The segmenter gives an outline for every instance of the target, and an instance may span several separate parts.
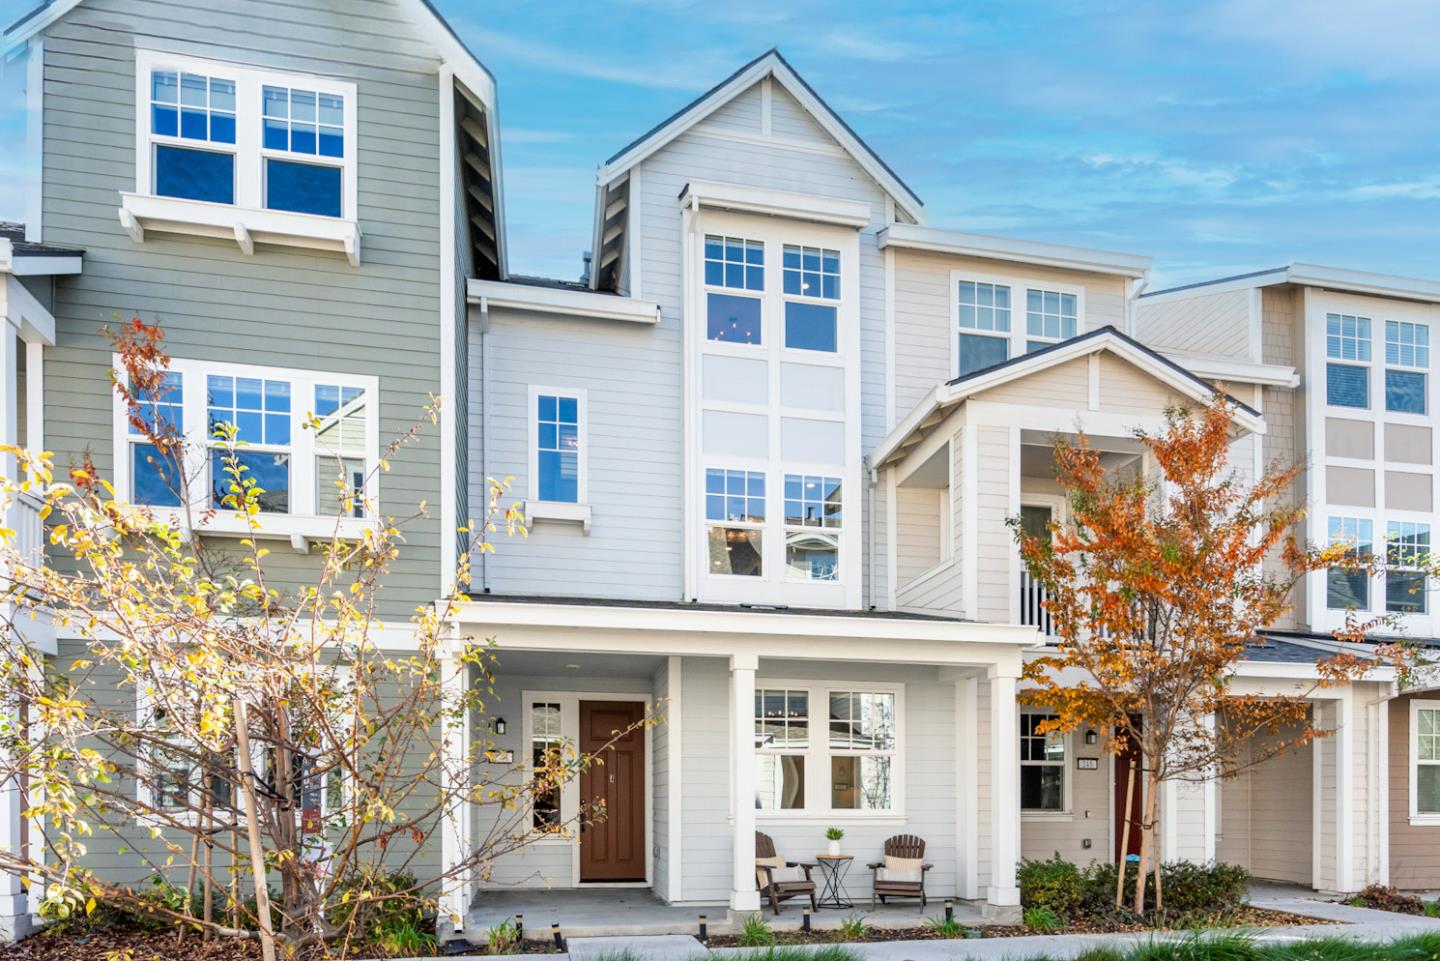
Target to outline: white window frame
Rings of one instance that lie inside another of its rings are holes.
[[[317,461],[328,453],[317,446],[315,432],[305,427],[306,414],[314,409],[315,387],[325,385],[359,388],[366,392],[365,459],[365,496],[377,504],[380,496],[379,459],[379,379],[373,376],[193,360],[173,358],[167,370],[181,377],[183,396],[184,471],[189,485],[185,493],[191,509],[189,520],[209,534],[251,536],[251,528],[243,513],[224,509],[210,510],[211,495],[210,454],[213,444],[208,431],[208,375],[216,375],[289,381],[291,388],[291,436],[290,513],[260,513],[259,536],[288,537],[301,549],[309,539],[326,539],[335,535],[352,539],[377,523],[374,518],[339,517],[318,511]],[[114,395],[112,401],[112,434],[116,496],[123,501],[131,500],[132,443],[125,401]],[[155,512],[178,526],[187,522],[184,508],[154,507]],[[114,354],[111,361],[115,371],[124,371],[121,355]]]
[[[769,576],[770,550],[766,545],[773,535],[772,520],[772,487],[771,478],[762,465],[757,467],[739,466],[722,458],[702,466],[702,478],[700,484],[702,503],[701,519],[704,526],[703,540],[707,554],[706,572],[708,577],[738,582],[763,581]],[[748,521],[713,520],[708,517],[707,490],[708,471],[712,469],[749,474],[759,474],[764,480],[765,492],[763,498],[764,519],[758,522]],[[713,572],[708,567],[708,550],[710,531],[716,529],[741,529],[759,532],[761,536],[761,571],[759,575],[749,575]]]
[[[1039,767],[1058,767],[1062,774],[1062,808],[1057,811],[1042,809],[1021,808],[1021,819],[1031,821],[1062,820],[1073,820],[1073,777],[1069,766],[1074,755],[1074,745],[1071,733],[1055,734],[1063,744],[1064,756],[1059,762],[1023,760],[1018,741],[1016,745],[1017,757],[1020,767],[1032,766]],[[1021,707],[1020,716],[1056,717],[1055,712],[1039,707]],[[1017,738],[1026,737],[1017,724]],[[1017,792],[1017,805],[1019,796]]]
[[[781,488],[775,496],[780,508],[780,518],[782,542],[781,560],[784,565],[783,573],[786,580],[793,583],[833,583],[838,580],[843,559],[844,541],[843,533],[847,520],[844,499],[844,478],[833,474],[793,473],[786,469],[781,475]],[[787,501],[785,485],[791,476],[800,478],[802,485],[806,477],[838,481],[841,493],[841,523],[837,526],[823,526],[823,505],[827,502],[822,499],[822,526],[792,524],[788,519],[785,507]],[[836,540],[836,579],[822,579],[803,576],[792,569],[788,561],[788,547],[791,535],[812,535]]]
[[[527,445],[528,497],[525,503],[526,525],[539,521],[572,522],[581,524],[584,532],[589,533],[592,515],[588,494],[589,415],[588,410],[588,392],[585,388],[543,386],[533,384],[528,386],[526,411],[527,423]],[[575,502],[561,501],[548,501],[540,499],[538,399],[546,395],[575,400],[577,404],[577,498]]]
[[[142,242],[146,228],[233,238],[245,253],[253,253],[253,232],[272,242],[344,251],[353,265],[359,263],[358,198],[358,115],[360,107],[356,83],[306,74],[275,71],[139,48],[135,53],[135,192],[122,194],[121,222],[133,239]],[[189,141],[151,133],[151,75],[153,70],[191,72],[236,83],[236,143],[219,146],[235,155],[234,204],[159,196],[154,191],[154,144],[161,143],[211,150],[217,147],[207,141]],[[262,148],[263,86],[297,88],[344,98],[344,153],[342,158],[321,158]],[[272,157],[341,168],[341,213],[340,217],[266,209],[264,202],[265,160]]]
[[[755,679],[756,691],[768,689],[802,690],[807,692],[810,715],[810,734],[807,748],[802,751],[792,750],[755,753],[803,754],[805,758],[805,808],[791,810],[756,810],[756,823],[779,823],[810,822],[818,824],[846,820],[891,822],[905,819],[905,778],[907,749],[905,723],[905,684],[901,682],[841,681],[822,681],[765,677]],[[878,751],[831,750],[829,743],[829,697],[832,692],[890,694],[895,697],[895,729],[894,746],[888,755],[891,760],[891,808],[884,810],[836,809],[830,807],[831,789],[830,757],[886,753]],[[751,728],[754,723],[752,707]]]
[[[1386,318],[1382,322],[1384,329],[1381,347],[1378,372],[1380,377],[1379,390],[1380,407],[1387,414],[1398,414],[1425,418],[1430,412],[1430,371],[1429,360],[1431,348],[1429,341],[1429,324],[1421,320]],[[1422,402],[1425,408],[1420,412],[1394,411],[1388,407],[1388,374],[1392,369],[1402,373],[1421,374],[1423,378]],[[1390,350],[1389,332],[1392,324],[1397,328],[1410,327],[1424,330],[1427,342],[1424,346],[1399,344],[1400,348],[1409,345],[1413,351],[1424,351],[1427,363],[1423,365],[1408,365],[1399,361],[1391,362],[1389,358]]]
[[[1418,718],[1420,710],[1431,710],[1440,712],[1440,700],[1411,698],[1409,704],[1408,750],[1409,768],[1408,772],[1409,792],[1409,821],[1412,826],[1440,827],[1440,812],[1419,812],[1418,807],[1418,766],[1422,763],[1419,757],[1418,742]],[[1422,762],[1440,766],[1440,760]]]
[[[1026,333],[1024,343],[1027,353],[1030,342],[1045,345],[1060,343],[1082,333],[1080,316],[1081,292],[1064,285],[1049,283],[1029,283],[1024,289],[1023,322]],[[1044,315],[1043,300],[1045,294],[1054,293],[1063,296],[1073,296],[1076,300],[1076,332],[1070,337],[1050,337],[1043,334],[1035,335],[1028,334],[1029,295],[1032,290],[1038,293],[1042,296],[1042,316]]]
[[[1334,539],[1330,532],[1331,521],[1351,522],[1356,525],[1355,548],[1358,550],[1362,543],[1360,532],[1362,524],[1370,525],[1369,552],[1372,559],[1376,556],[1375,529],[1380,523],[1373,515],[1366,513],[1344,513],[1336,511],[1328,515],[1325,520],[1324,543],[1330,547],[1343,542]],[[1357,614],[1377,610],[1377,598],[1383,594],[1383,587],[1377,590],[1376,577],[1367,573],[1366,578],[1367,591],[1366,604],[1355,608]],[[1338,615],[1343,619],[1347,609],[1331,607],[1329,603],[1328,584],[1328,573],[1331,568],[1327,568],[1322,579],[1322,592],[1321,603],[1325,610]],[[1384,602],[1381,598],[1378,608],[1383,609]],[[1381,544],[1382,549],[1387,545]],[[1349,543],[1348,539],[1342,543]]]
[[[949,358],[948,379],[959,375],[959,338],[962,333],[980,336],[990,336],[1007,341],[1007,360],[1012,360],[1025,355],[1027,342],[1060,343],[1043,337],[1027,337],[1027,291],[1033,289],[1073,295],[1076,299],[1076,337],[1088,330],[1087,317],[1086,288],[1082,285],[1016,275],[1011,276],[957,269],[950,271],[949,304]],[[959,320],[959,285],[963,281],[1008,287],[1010,291],[1010,330],[1006,333],[961,328]]]
[[[1419,563],[1408,565],[1391,565],[1390,560],[1390,548],[1398,542],[1399,538],[1393,535],[1392,527],[1397,526],[1401,527],[1399,537],[1405,537],[1404,526],[1413,525],[1416,529],[1415,534],[1420,534],[1419,528],[1423,528],[1427,541],[1433,536],[1432,526],[1428,521],[1387,518],[1385,525],[1385,538],[1383,546],[1385,554],[1385,583],[1382,589],[1384,610],[1389,614],[1424,617],[1431,613],[1429,577],[1423,572],[1434,552],[1427,549],[1425,553],[1417,556]],[[1401,573],[1418,573],[1422,574],[1421,587],[1418,596],[1421,610],[1413,612],[1389,611],[1389,577],[1392,570]]]

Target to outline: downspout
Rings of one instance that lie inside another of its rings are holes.
[[[1146,275],[1136,278],[1132,278],[1126,285],[1127,294],[1126,299],[1126,334],[1135,339],[1140,340],[1136,327],[1136,305],[1138,297],[1148,285],[1148,271]]]

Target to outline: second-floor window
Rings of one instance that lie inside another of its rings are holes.
[[[963,280],[958,285],[959,308],[958,375],[963,375],[1001,363],[1008,359],[1011,327],[1011,287],[1003,285]]]
[[[842,520],[841,479],[829,476],[787,474],[784,481],[786,566],[788,579],[804,581],[833,581],[839,578],[840,546],[840,531]]]
[[[319,78],[272,73],[238,65],[139,51],[136,59],[141,95],[140,192],[164,197],[336,218],[356,218],[355,84]]]
[[[252,479],[261,490],[258,501],[262,511],[282,514],[291,512],[291,386],[288,380],[212,375],[207,378],[208,427],[212,446],[210,474],[213,506],[219,509],[238,509],[240,502],[234,486]],[[232,450],[226,446],[231,435],[245,446]],[[244,472],[238,479],[234,474],[237,467]]]
[[[584,452],[582,437],[583,411],[583,395],[577,392],[568,393],[541,389],[534,392],[533,474],[532,495],[540,501],[563,503],[583,503]]]
[[[1430,563],[1430,524],[1408,521],[1389,521],[1386,532],[1386,612],[1424,614],[1427,610],[1426,577],[1424,570]]]
[[[1369,573],[1362,565],[1370,560],[1373,550],[1373,522],[1367,518],[1331,517],[1328,522],[1329,544],[1347,546],[1346,556],[1355,562],[1355,568],[1333,567],[1327,571],[1327,607],[1336,610],[1354,609],[1365,610],[1369,608]]]
[[[1043,289],[1031,287],[1026,289],[1026,322],[1027,352],[1042,348],[1050,344],[1076,336],[1078,325],[1078,296],[1070,292]]]
[[[1329,313],[1327,317],[1326,352],[1327,359],[1326,378],[1326,396],[1328,405],[1363,409],[1369,408],[1369,364],[1371,360],[1371,318],[1345,314]]]
[[[705,510],[710,574],[756,577],[763,576],[763,528],[766,520],[765,477],[764,472],[719,468],[707,468],[705,482]]]
[[[705,238],[704,276],[707,306],[707,339],[718,342],[757,345],[763,342],[763,297],[765,286],[764,242],[756,240],[708,234]]]
[[[1385,325],[1386,338],[1385,349],[1385,406],[1387,411],[1424,415],[1427,411],[1427,374],[1429,363],[1428,324],[1386,320]]]
[[[840,255],[838,250],[816,247],[786,244],[783,249],[784,343],[786,348],[831,352],[836,352],[838,332],[837,323],[840,292]]]

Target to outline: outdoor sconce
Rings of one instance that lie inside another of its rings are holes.
[[[503,716],[494,718],[492,727],[494,732],[497,736],[503,736],[506,734],[507,726]]]
[[[1093,746],[1098,744],[1098,733],[1093,730],[1087,730],[1084,737],[1085,744],[1088,746]]]

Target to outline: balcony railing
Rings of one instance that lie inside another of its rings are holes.
[[[14,531],[13,549],[27,564],[39,565],[44,555],[44,525],[40,515],[41,501],[27,494],[19,494],[10,506],[4,519],[4,526]],[[10,579],[8,568],[0,562],[0,577],[7,586]]]
[[[1028,571],[1021,571],[1020,576],[1020,624],[1037,627],[1041,633],[1048,636],[1054,633],[1049,611],[1043,606],[1047,596],[1044,587],[1034,579]]]

